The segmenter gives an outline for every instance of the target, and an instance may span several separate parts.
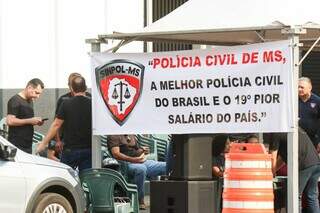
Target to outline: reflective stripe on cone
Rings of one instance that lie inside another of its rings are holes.
[[[272,209],[274,204],[272,203],[274,202],[250,202],[232,201],[227,201],[225,202],[224,203],[224,208],[230,208],[247,209]]]
[[[227,160],[225,166],[225,168],[267,168],[271,169],[271,161],[233,161]]]
[[[273,189],[273,182],[271,181],[258,181],[260,180],[254,181],[256,180],[239,181],[225,180],[224,183],[224,188],[248,188],[246,189],[254,188],[269,189]]]

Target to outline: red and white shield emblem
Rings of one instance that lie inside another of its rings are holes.
[[[113,118],[119,125],[123,125],[135,106],[140,96],[142,90],[143,82],[144,66],[139,63],[128,60],[124,60],[115,60],[111,61],[106,64],[95,69],[96,79],[97,85],[99,88],[100,93],[103,99]]]

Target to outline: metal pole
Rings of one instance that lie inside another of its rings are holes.
[[[145,0],[144,4],[145,10],[145,26],[147,26],[153,23],[153,1],[151,0]],[[153,52],[153,42],[144,42],[144,51],[147,52]]]
[[[298,129],[298,91],[297,93],[298,87],[298,80],[299,68],[297,64],[299,61],[299,47],[297,46],[299,38],[299,36],[293,35],[291,39],[292,39],[293,43],[293,60],[294,64],[293,71],[293,101],[294,106],[293,115],[293,119],[294,125],[293,129],[294,131],[288,134],[288,141],[287,139],[288,147],[288,151],[287,149],[288,155],[287,163],[288,175],[288,187],[287,194],[288,212],[297,213],[299,212],[298,188]]]
[[[300,28],[294,28],[282,32],[288,34],[288,38],[293,42],[291,42],[292,48],[293,74],[293,94],[292,92],[293,98],[293,132],[288,133],[288,141],[287,139],[288,147],[288,157],[287,161],[288,175],[288,180],[287,187],[288,185],[287,195],[287,199],[288,207],[287,212],[294,213],[299,213],[299,201],[298,196],[299,192],[298,181],[299,174],[298,169],[298,89],[299,67],[299,45],[300,47],[299,40],[299,34],[305,33],[305,30]]]
[[[101,142],[99,136],[93,135],[92,136],[92,167],[95,168],[101,168],[102,158],[101,146]],[[94,41],[92,42],[91,43],[91,52],[100,52],[100,47],[101,43],[99,42]]]

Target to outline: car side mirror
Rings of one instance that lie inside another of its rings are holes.
[[[16,148],[12,146],[4,145],[0,144],[0,158],[2,158],[2,159],[11,161],[14,160],[14,156],[15,157],[17,152],[17,148]]]

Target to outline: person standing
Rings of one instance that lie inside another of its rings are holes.
[[[320,101],[320,97],[319,97],[310,91],[312,91],[312,84],[310,79],[306,77],[301,77],[299,80],[298,88],[299,102],[299,125],[308,135],[312,141],[318,152],[320,152]]]
[[[315,213],[320,213],[318,195],[319,197],[318,185],[318,181],[320,177],[320,160],[317,152],[306,132],[301,128],[299,128],[298,133],[298,151],[299,173],[299,199],[300,213],[302,207],[301,203],[302,193],[304,193],[306,200],[306,212]],[[278,159],[274,169],[272,170],[276,171],[282,167],[285,162],[287,165],[287,133],[274,133],[273,136],[272,141],[268,142],[270,143],[269,149],[278,153]]]
[[[55,136],[63,124],[64,128],[64,147],[61,156],[61,162],[66,164],[75,169],[78,168],[79,172],[85,169],[92,167],[92,152],[91,154],[92,127],[91,123],[92,117],[91,98],[86,96],[86,86],[85,79],[81,76],[77,76],[72,81],[71,88],[73,96],[67,100],[63,101],[54,120],[49,129],[47,134],[37,148],[38,153],[44,150],[52,138]]]
[[[55,140],[53,140],[49,143],[48,150],[48,158],[55,160],[58,160],[57,155],[58,157],[61,153],[63,148],[63,125],[62,125],[55,137]],[[82,74],[75,72],[73,73],[71,73],[68,78],[68,84],[69,92],[66,93],[58,98],[56,106],[55,115],[55,117],[58,113],[59,107],[62,105],[63,101],[64,101],[74,96],[71,87],[72,80],[76,77],[82,76],[80,75]],[[88,92],[86,92],[86,96],[91,97],[91,94]]]
[[[30,80],[24,90],[10,98],[7,104],[7,113],[6,122],[9,128],[8,140],[20,149],[28,153],[32,154],[32,140],[34,132],[34,126],[37,125],[41,126],[44,123],[41,117],[34,117],[33,101],[39,98],[44,88],[43,82],[39,78],[35,78]]]

